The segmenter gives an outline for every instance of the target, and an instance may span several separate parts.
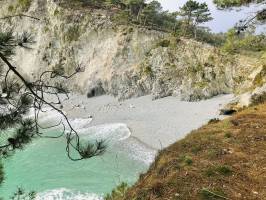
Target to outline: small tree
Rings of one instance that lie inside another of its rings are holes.
[[[134,19],[135,17],[137,21],[139,21],[139,17],[141,12],[145,5],[144,0],[125,0],[125,2],[124,2],[127,6],[130,12],[130,14]]]
[[[161,4],[157,1],[153,1],[146,5],[147,6],[143,9],[142,16],[142,22],[145,27],[145,25],[160,24],[160,21],[163,20],[160,16],[160,15],[158,14],[162,12],[162,8]]]
[[[185,17],[185,30],[184,34],[186,35],[189,29],[192,29],[195,39],[197,36],[197,26],[200,24],[204,23],[213,19],[210,12],[207,4],[205,3],[200,3],[196,1],[192,0],[188,0],[184,6],[180,8],[179,16]]]

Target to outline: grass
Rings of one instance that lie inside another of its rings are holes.
[[[128,186],[127,184],[123,182],[114,189],[112,190],[111,194],[106,195],[104,198],[104,200],[118,200],[122,198],[123,198],[124,194],[125,195],[127,188],[128,190]]]
[[[226,132],[224,135],[225,138],[231,138],[232,136],[230,132]]]
[[[232,175],[233,172],[230,166],[224,165],[221,165],[217,166],[213,166],[208,168],[204,173],[207,177],[210,177],[218,175],[228,176]]]
[[[191,157],[187,156],[186,155],[185,160],[186,165],[192,165],[193,161]]]
[[[214,191],[212,191],[207,188],[202,188],[200,192],[201,198],[202,199],[207,200],[222,199],[228,199],[222,191],[221,189],[217,189]]]
[[[125,200],[158,200],[179,199],[183,200],[194,199],[207,199],[232,199],[236,200],[249,199],[265,199],[266,193],[266,158],[266,103],[248,108],[223,121],[216,121],[208,124],[199,129],[194,131],[184,139],[177,142],[159,153],[155,161],[151,166],[147,173],[141,175],[140,179],[133,187],[129,188],[123,197],[118,199]]]
[[[210,119],[208,123],[210,124],[215,123],[217,123],[221,120],[217,118],[212,118],[214,119]]]

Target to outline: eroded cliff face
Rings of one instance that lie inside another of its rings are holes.
[[[31,79],[37,78],[43,71],[57,68],[62,69],[70,75],[80,63],[85,67],[85,71],[77,75],[67,82],[59,79],[53,80],[59,82],[63,81],[70,89],[92,96],[107,93],[123,99],[150,94],[155,98],[159,98],[175,94],[184,100],[197,100],[211,97],[220,94],[236,91],[244,91],[248,86],[243,87],[244,82],[247,86],[253,80],[246,78],[253,73],[259,73],[258,69],[261,63],[252,62],[251,67],[241,63],[239,58],[222,54],[218,49],[211,46],[190,40],[175,38],[166,33],[129,26],[118,25],[111,20],[110,13],[102,10],[94,11],[87,9],[68,9],[61,7],[55,0],[31,0],[27,8],[23,8],[26,14],[40,18],[40,21],[29,18],[13,18],[2,24],[2,28],[14,27],[15,32],[27,31],[33,34],[36,42],[30,50],[18,49],[17,53],[12,62],[18,67]],[[19,11],[15,1],[2,1],[0,13],[2,17]]]

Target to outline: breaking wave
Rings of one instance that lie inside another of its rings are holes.
[[[103,200],[103,198],[95,194],[89,193],[85,193],[75,192],[71,190],[63,188],[58,189],[50,190],[44,192],[38,193],[36,199],[37,200]]]

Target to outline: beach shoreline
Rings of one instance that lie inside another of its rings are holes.
[[[123,101],[119,101],[114,97],[105,95],[91,98],[87,98],[85,95],[75,94],[70,94],[70,98],[62,102],[63,108],[64,111],[69,118],[92,118],[92,120],[88,126],[89,127],[107,124],[122,123],[126,124],[131,132],[131,137],[136,139],[148,147],[154,150],[160,150],[185,137],[191,131],[200,127],[208,122],[211,118],[222,118],[224,117],[219,115],[221,108],[232,100],[233,95],[223,95],[215,97],[211,99],[194,102],[189,102],[181,101],[176,97],[167,97],[153,101],[151,95],[130,99]]]

